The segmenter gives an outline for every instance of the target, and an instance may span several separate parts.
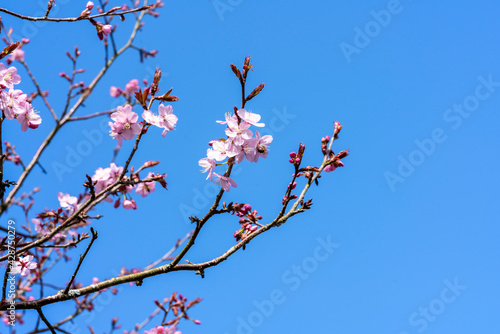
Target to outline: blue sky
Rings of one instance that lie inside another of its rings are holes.
[[[333,150],[352,149],[344,167],[324,176],[308,194],[314,201],[313,208],[254,240],[244,252],[240,252],[216,268],[207,270],[204,280],[192,273],[175,273],[147,280],[142,287],[121,286],[119,295],[100,299],[95,316],[83,315],[68,331],[85,333],[89,324],[100,332],[108,331],[110,318],[117,316],[127,330],[145,319],[155,307],[152,301],[178,291],[190,298],[204,298],[190,313],[204,325],[184,324],[182,333],[386,333],[390,334],[437,333],[498,332],[500,327],[494,319],[498,297],[498,209],[500,179],[494,169],[499,162],[500,60],[498,2],[434,1],[273,1],[215,0],[191,2],[167,1],[158,19],[148,18],[136,45],[160,51],[157,57],[140,64],[137,53],[131,51],[118,60],[81,113],[103,111],[118,105],[108,94],[110,85],[123,87],[130,79],[151,78],[156,67],[161,67],[164,75],[160,86],[181,98],[173,107],[179,119],[177,130],[162,138],[159,131],[148,134],[132,164],[139,167],[145,160],[161,160],[155,171],[168,173],[169,191],[158,190],[145,200],[138,199],[138,211],[115,210],[106,203],[97,209],[105,217],[94,225],[100,236],[82,266],[78,279],[88,285],[93,277],[106,278],[124,267],[143,267],[160,257],[192,228],[184,212],[201,215],[209,208],[213,187],[199,171],[197,161],[205,155],[208,141],[223,136],[224,127],[216,123],[240,101],[239,85],[228,64],[241,65],[245,56],[251,55],[254,68],[247,81],[250,88],[264,82],[264,91],[247,106],[262,117],[274,139],[268,158],[256,164],[243,162],[235,179],[239,186],[226,194],[223,200],[250,203],[268,222],[276,216],[292,170],[287,157],[302,141],[306,146],[305,164],[320,164],[320,138],[332,133],[334,120],[345,126]],[[25,46],[26,60],[56,107],[61,109],[66,85],[57,73],[71,70],[64,52],[77,45],[82,49],[81,66],[88,70],[80,78],[88,83],[103,63],[103,48],[89,22],[33,25],[3,14],[2,21],[32,42]],[[37,198],[37,208],[58,206],[57,192],[80,193],[85,174],[109,163],[115,142],[104,133],[89,155],[58,177],[53,162],[63,163],[85,138],[85,132],[98,128],[103,119],[65,127],[40,161],[49,173],[33,172],[23,190],[40,185],[43,192]],[[233,245],[237,219],[232,216],[216,218],[205,227],[188,258],[191,262],[207,261]],[[51,128],[50,114],[41,104],[36,107],[45,120],[38,130],[22,133],[15,123],[4,127],[4,138],[18,145],[20,155],[30,156]],[[78,15],[87,1],[59,1],[56,16]],[[73,310],[72,302],[46,307],[48,320],[57,320]],[[38,5],[6,2],[3,6],[32,16],[42,9]],[[50,277],[60,285],[69,278],[74,265],[63,265]],[[115,31],[118,45],[126,39],[132,20],[128,19]],[[21,90],[33,89],[23,71]],[[20,169],[8,167],[6,172],[16,176]],[[116,161],[123,165],[126,156],[123,151]],[[20,214],[12,209],[10,217],[20,219]],[[76,259],[83,248],[72,254]]]

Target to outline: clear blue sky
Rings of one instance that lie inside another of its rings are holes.
[[[148,19],[136,45],[160,51],[157,57],[139,65],[135,51],[121,57],[86,105],[89,114],[117,106],[108,93],[110,85],[123,86],[131,79],[151,78],[155,66],[163,69],[162,89],[173,88],[181,100],[173,105],[179,120],[176,131],[161,139],[160,132],[148,134],[132,164],[139,167],[145,160],[162,160],[155,171],[168,173],[169,191],[159,189],[146,200],[138,199],[139,211],[114,210],[108,203],[97,208],[105,217],[94,225],[100,236],[83,265],[78,279],[88,285],[93,277],[108,278],[122,267],[143,267],[164,254],[176,240],[192,228],[182,211],[188,208],[200,215],[209,208],[210,187],[196,162],[205,155],[207,141],[223,136],[223,126],[214,123],[240,101],[238,82],[229,68],[230,62],[240,66],[245,56],[251,54],[255,72],[250,73],[249,85],[267,84],[262,93],[247,106],[261,115],[274,138],[268,158],[254,165],[244,161],[235,179],[239,186],[224,196],[225,201],[249,202],[268,221],[276,215],[292,171],[287,156],[302,142],[306,144],[306,164],[318,164],[321,158],[320,137],[331,134],[336,119],[345,126],[333,150],[351,148],[345,167],[325,176],[308,194],[314,199],[313,209],[264,234],[219,267],[207,270],[204,280],[193,273],[175,273],[146,280],[142,287],[121,286],[119,295],[100,300],[95,317],[82,316],[69,331],[86,333],[89,324],[100,332],[108,331],[110,318],[117,316],[126,330],[145,319],[154,308],[153,302],[179,290],[189,298],[205,298],[190,314],[203,322],[202,327],[185,323],[183,333],[233,334],[238,333],[385,333],[390,334],[500,332],[497,316],[499,269],[498,193],[500,178],[494,170],[499,162],[500,87],[499,2],[491,0],[478,2],[460,1],[271,1],[215,0],[211,1],[167,1],[159,19]],[[71,68],[63,53],[78,44],[82,51],[82,66],[88,70],[81,78],[88,83],[103,61],[103,49],[89,22],[35,26],[2,14],[3,23],[33,40],[25,48],[27,61],[56,107],[61,108],[65,82],[56,75]],[[38,198],[37,208],[58,206],[57,192],[79,193],[86,173],[92,174],[98,166],[108,166],[115,142],[106,135],[83,161],[58,179],[53,168],[54,162],[64,163],[68,153],[85,139],[83,130],[97,128],[99,121],[67,126],[41,160],[49,174],[33,173],[24,189],[41,184],[43,192]],[[206,226],[188,259],[193,262],[209,260],[233,245],[237,219],[233,216],[216,218]],[[38,130],[22,133],[17,125],[6,127],[4,137],[18,145],[20,153],[29,155],[52,127],[49,114],[38,101],[44,121]],[[87,1],[59,1],[57,16],[78,15]],[[72,302],[45,308],[48,319],[56,321],[73,310]],[[11,1],[1,5],[33,16],[41,8]],[[61,268],[51,276],[56,284],[64,284],[75,264]],[[123,41],[133,21],[129,19],[116,30],[118,42]],[[23,71],[22,90],[31,88]],[[116,162],[123,164],[125,156],[122,152]],[[20,214],[13,209],[9,214],[20,219]],[[8,167],[7,172],[16,173],[20,170]]]

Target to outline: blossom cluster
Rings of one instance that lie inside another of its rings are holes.
[[[239,221],[240,227],[233,235],[237,242],[246,238],[255,231],[259,228],[258,220],[260,220],[264,217],[258,215],[257,210],[253,210],[249,204],[239,204],[237,203],[232,205],[232,214],[236,214],[236,216],[241,217]]]
[[[144,332],[144,334],[183,334],[179,331],[178,331],[176,326],[156,326],[156,327],[151,329]]]
[[[111,114],[111,119],[115,122],[108,122],[111,129],[110,134],[112,137],[118,141],[118,147],[122,147],[123,140],[131,140],[138,134],[141,132],[141,127],[139,122],[138,124],[138,114],[132,111],[132,106],[128,104],[123,107],[118,105],[116,112]],[[173,113],[173,109],[171,105],[166,105],[160,104],[158,115],[153,114],[153,112],[149,110],[145,110],[142,115],[142,118],[150,125],[154,125],[164,130],[161,136],[165,137],[166,133],[175,129],[178,118]]]
[[[16,67],[12,66],[8,68],[2,63],[0,63],[0,108],[2,111],[5,118],[10,120],[15,119],[21,124],[21,128],[24,133],[28,128],[35,129],[40,125],[42,120],[39,114],[35,113],[31,104],[28,100],[28,96],[18,89],[14,89],[14,85],[19,84],[22,78],[17,73]],[[25,54],[14,51],[14,52],[12,56],[14,60],[21,60]]]
[[[233,115],[226,115],[225,121],[216,121],[218,123],[227,125],[225,132],[228,139],[211,140],[208,145],[212,147],[207,150],[207,157],[203,158],[199,160],[199,165],[203,168],[203,172],[208,172],[207,178],[213,179],[214,175],[217,179],[216,182],[220,184],[225,191],[229,191],[231,187],[237,187],[236,182],[227,176],[218,174],[213,171],[216,166],[223,164],[223,160],[233,158],[237,163],[241,163],[245,158],[251,162],[257,162],[259,158],[266,158],[269,151],[269,146],[273,139],[271,135],[261,136],[257,130],[254,137],[252,132],[249,126],[264,127],[265,123],[259,123],[261,116],[258,114],[249,112],[244,109],[236,110]]]
[[[136,201],[131,197],[130,193],[135,189],[135,193],[145,198],[149,194],[155,191],[155,181],[139,182],[138,173],[134,174],[134,180],[138,183],[132,184],[127,184],[119,186],[117,190],[111,191],[111,194],[119,196],[114,205],[116,209],[121,203],[125,209],[137,209]],[[97,193],[101,192],[109,186],[117,182],[119,177],[123,171],[123,167],[119,167],[112,163],[106,168],[99,167],[91,178],[94,183],[95,191]],[[163,179],[166,175],[157,176],[153,173],[149,172],[146,179],[158,178]],[[110,202],[113,201],[108,195],[104,201]],[[120,195],[123,195],[123,201],[122,203]]]
[[[118,88],[120,87],[111,86],[110,90],[109,92],[111,97],[116,97],[114,98],[124,95],[122,96],[129,97],[133,97],[135,92],[139,90],[139,81],[136,79],[131,79],[126,85],[124,89]]]

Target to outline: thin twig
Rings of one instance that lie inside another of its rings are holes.
[[[116,111],[116,109],[112,109],[114,110],[99,112],[89,115],[69,118],[68,121],[74,121],[85,120],[100,116],[105,115],[109,115]]]
[[[90,229],[92,234],[92,238],[83,255],[80,255],[80,259],[76,269],[71,278],[67,286],[64,291],[65,296],[66,295],[70,289],[71,286],[77,274],[79,269],[85,258],[93,243],[97,238],[98,236],[96,231],[91,227]]]
[[[37,308],[36,309],[40,317],[44,322],[49,329],[50,329],[51,333],[56,334],[55,330],[52,326],[48,321],[44,315],[41,309],[41,307]]]
[[[168,259],[179,247],[181,245],[192,235],[193,231],[190,231],[180,240],[165,254],[161,258],[147,266],[144,270],[147,270],[152,268],[164,261],[168,260]]]

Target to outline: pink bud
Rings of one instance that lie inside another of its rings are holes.
[[[244,210],[250,212],[251,210],[251,206],[249,204],[245,204],[243,208]]]
[[[94,3],[92,1],[88,1],[87,5],[86,6],[87,10],[92,10],[94,6]]]
[[[22,38],[21,42],[24,44],[26,44],[30,42],[30,39],[26,38]]]
[[[110,32],[111,34],[112,28],[112,26],[110,25],[103,25],[102,27],[102,31],[105,36],[107,36]]]
[[[110,89],[110,93],[111,97],[117,97],[121,95],[122,91],[120,88],[112,86]]]
[[[291,152],[290,155],[290,156],[293,160],[297,155],[295,152]]]
[[[132,199],[129,200],[127,199],[123,201],[123,207],[126,209],[137,209],[137,206],[136,202]]]
[[[292,157],[290,160],[289,158],[289,163],[293,163],[292,164],[294,163],[294,159]]]

